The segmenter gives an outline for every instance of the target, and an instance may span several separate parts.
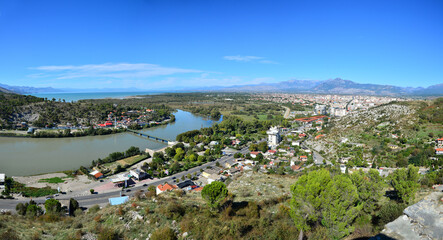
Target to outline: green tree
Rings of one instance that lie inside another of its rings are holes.
[[[252,144],[249,146],[249,150],[252,151],[257,151],[258,147],[258,145],[256,144]]]
[[[363,204],[362,210],[366,213],[372,215],[378,207],[378,201],[382,198],[383,194],[383,189],[385,185],[382,179],[377,170],[371,168],[368,173],[364,173],[362,170],[355,172],[349,176],[354,186],[356,186],[359,198],[359,202]]]
[[[261,142],[260,142],[257,147],[258,150],[264,153],[267,152],[268,148],[267,142],[265,141]]]
[[[297,229],[306,231],[311,229],[311,225],[314,225],[321,218],[322,200],[322,195],[331,179],[330,173],[324,169],[313,171],[301,176],[295,184],[291,185],[292,198],[290,204],[291,209],[290,214],[293,219]]]
[[[327,185],[322,197],[322,218],[321,222],[328,230],[331,237],[335,239],[339,239],[350,234],[354,229],[351,225],[361,209],[362,205],[357,205],[358,201],[358,197],[357,189],[347,175],[340,174],[335,176]]]
[[[206,185],[203,189],[201,194],[203,199],[207,202],[208,206],[212,208],[213,209],[218,209],[219,206],[221,201],[228,195],[228,190],[225,184],[221,182],[217,181],[215,181],[210,184]]]
[[[16,208],[17,214],[22,215],[26,215],[26,210],[28,205],[27,203],[23,204],[24,203],[18,203],[16,206]]]
[[[27,207],[26,211],[26,215],[29,216],[38,216],[42,214],[43,212],[41,208],[35,204],[31,204],[31,202]]]
[[[185,154],[185,151],[181,148],[177,148],[175,151],[176,153],[174,157],[175,160],[180,161],[182,160]]]
[[[55,199],[49,199],[45,201],[45,208],[47,213],[53,214],[57,214],[61,212],[61,205],[59,201]]]
[[[75,210],[79,209],[79,205],[78,200],[77,202],[74,198],[70,198],[69,207],[69,215],[72,216],[74,215]]]
[[[405,203],[409,203],[414,200],[416,192],[419,186],[418,180],[419,180],[418,168],[411,165],[409,165],[407,169],[404,168],[395,170],[390,176],[390,181],[391,185],[395,190],[397,192],[397,196],[401,199],[401,201]]]

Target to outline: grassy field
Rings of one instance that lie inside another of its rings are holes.
[[[288,176],[272,175],[261,173],[246,172],[240,176],[228,185],[228,190],[235,195],[235,199],[239,201],[259,201],[270,198],[290,195],[290,185],[294,184],[297,179],[293,176]]]
[[[134,156],[120,160],[116,161],[122,166],[129,165],[133,165],[147,158],[146,157],[145,155],[136,155]]]
[[[117,167],[118,165],[122,166],[120,167],[131,166],[147,158],[147,156],[145,155],[136,155],[131,157],[130,157],[119,160],[115,162],[107,163],[101,166],[101,168],[108,169],[114,171]]]
[[[57,183],[63,183],[65,182],[62,178],[58,177],[55,177],[51,178],[41,179],[37,182],[44,182],[56,184]]]

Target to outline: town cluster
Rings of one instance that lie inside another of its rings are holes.
[[[303,115],[326,114],[339,117],[343,116],[353,111],[362,110],[367,110],[368,108],[395,101],[403,101],[407,99],[391,97],[372,96],[350,95],[323,95],[301,94],[272,93],[274,94],[262,94],[254,96],[254,99],[282,103],[299,104],[303,106],[314,106],[314,111],[295,111],[291,112],[290,117],[293,117],[297,115]]]

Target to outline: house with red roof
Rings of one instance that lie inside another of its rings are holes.
[[[316,140],[325,136],[326,135],[322,134],[315,137]]]
[[[165,185],[159,184],[156,189],[156,193],[157,195],[161,193],[166,191],[170,191],[179,188],[175,185],[172,185],[168,183],[163,184]]]
[[[231,141],[231,145],[237,145],[241,143],[241,141],[237,139]]]
[[[443,146],[443,138],[440,138],[436,140],[438,146]]]
[[[102,173],[96,170],[90,173],[89,174],[93,176],[97,179],[103,178],[104,176]]]
[[[443,155],[443,148],[436,148],[435,151],[436,149],[436,154],[439,155]]]
[[[301,167],[297,165],[293,165],[292,164],[291,169],[295,171],[300,169]]]
[[[299,138],[307,137],[306,136],[306,134],[305,133],[301,133],[300,135],[299,133]]]
[[[308,157],[306,156],[300,156],[300,161],[307,161],[308,159]]]
[[[274,150],[268,150],[267,152],[271,154],[274,154],[278,151]]]

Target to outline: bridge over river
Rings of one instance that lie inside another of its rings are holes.
[[[154,136],[144,133],[129,129],[126,130],[130,132],[131,132],[139,136],[144,137],[150,140],[153,140],[170,145],[174,145],[176,142]]]

